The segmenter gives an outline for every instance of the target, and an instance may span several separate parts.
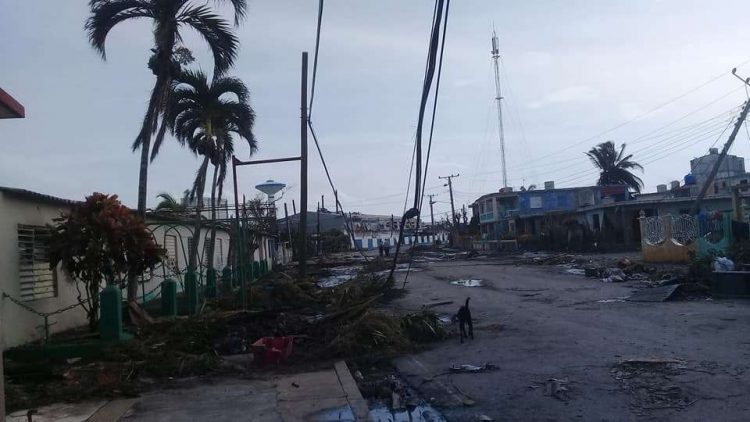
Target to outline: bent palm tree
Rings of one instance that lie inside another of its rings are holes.
[[[234,151],[234,134],[247,141],[252,155],[257,149],[257,143],[252,130],[256,116],[249,104],[249,91],[240,79],[228,77],[216,77],[210,84],[205,74],[199,71],[186,71],[177,76],[167,108],[167,123],[178,141],[187,145],[195,154],[203,156],[203,162],[199,168],[190,196],[197,196],[195,239],[191,246],[189,261],[189,268],[196,269],[198,259],[198,246],[202,222],[203,195],[209,162],[214,165],[211,200],[211,218],[215,221],[216,188],[219,187],[219,196],[226,173],[227,164]],[[208,268],[212,268],[215,237],[215,228],[212,232],[208,250]]]
[[[616,184],[623,184],[639,194],[643,186],[643,181],[632,172],[636,169],[643,171],[643,167],[638,163],[632,160],[633,154],[625,155],[625,144],[623,143],[618,152],[613,141],[608,141],[599,144],[588,152],[586,154],[592,162],[600,171],[600,175],[597,184],[601,186]]]
[[[105,42],[110,31],[121,22],[142,18],[151,19],[153,23],[154,47],[148,65],[156,77],[147,108],[140,130],[132,146],[133,151],[141,148],[138,194],[138,215],[145,217],[146,206],[149,154],[152,161],[157,154],[164,137],[166,127],[163,120],[159,128],[159,117],[163,115],[168,98],[173,77],[180,72],[181,65],[191,60],[190,54],[185,54],[186,49],[179,45],[182,38],[179,30],[187,26],[197,31],[208,44],[213,55],[216,74],[223,74],[232,64],[237,54],[238,38],[231,32],[231,27],[222,17],[215,13],[206,5],[196,5],[188,0],[89,0],[91,13],[85,25],[90,44],[106,59]],[[235,11],[235,26],[245,16],[247,0],[224,0],[230,2]],[[135,277],[131,275],[128,282],[128,301],[136,301],[137,285]],[[151,151],[151,137],[155,133],[156,137]],[[187,56],[187,60],[179,59]]]

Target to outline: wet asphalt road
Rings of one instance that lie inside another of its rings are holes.
[[[443,261],[426,265],[425,270],[410,274],[407,295],[393,302],[392,306],[403,309],[418,309],[422,304],[450,300],[455,303],[434,308],[437,312],[454,313],[466,297],[470,296],[476,339],[460,345],[457,336],[417,354],[396,359],[396,365],[410,383],[442,409],[449,420],[476,420],[482,414],[498,420],[587,420],[628,421],[632,420],[727,421],[750,421],[750,301],[710,300],[646,303],[607,301],[631,295],[634,288],[563,273],[560,267],[520,267],[496,264],[490,261]],[[644,357],[677,359],[678,365],[659,366],[644,373],[624,373],[613,368],[622,360]],[[496,371],[474,374],[445,374],[451,364],[483,364],[489,362],[500,367]],[[558,398],[547,395],[547,379],[567,380]],[[467,278],[482,279],[486,287],[466,287],[451,285],[449,281]]]

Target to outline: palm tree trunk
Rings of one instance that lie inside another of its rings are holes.
[[[201,214],[203,207],[203,197],[205,185],[206,173],[209,157],[210,156],[206,155],[200,169],[198,177],[199,181],[198,187],[196,191],[197,199],[196,214],[196,218],[193,236],[193,240],[190,248],[189,263],[188,268],[193,270],[197,269],[199,262],[199,248],[202,225],[202,218]]]
[[[148,171],[152,129],[156,124],[163,105],[170,79],[168,74],[163,74],[158,76],[151,96],[146,114],[141,130],[134,144],[134,148],[140,145],[141,151],[138,188],[138,203],[137,214],[145,221],[147,194]],[[136,302],[138,293],[138,274],[128,272],[127,297],[128,302]]]
[[[216,233],[216,193],[218,173],[218,165],[214,165],[213,178],[211,194],[211,224],[212,222],[210,240],[208,251],[208,263],[207,268],[210,269],[214,268],[214,256]]]

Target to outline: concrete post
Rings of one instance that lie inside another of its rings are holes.
[[[177,282],[173,279],[167,279],[161,283],[161,312],[162,316],[168,316],[172,317],[177,315]]]
[[[216,297],[217,277],[216,270],[213,268],[208,268],[206,276],[206,290],[205,292],[206,298],[211,298],[211,299]]]
[[[188,315],[191,315],[195,313],[197,309],[198,299],[198,288],[197,279],[194,269],[189,268],[185,276],[185,289],[187,312]]]
[[[100,338],[104,341],[120,341],[123,337],[122,308],[122,296],[121,289],[113,285],[109,285],[104,288],[100,294],[100,301],[101,311],[99,325]]]
[[[227,266],[222,270],[221,281],[222,292],[231,292],[232,288],[232,272],[231,268]]]

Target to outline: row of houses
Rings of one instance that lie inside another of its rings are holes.
[[[689,213],[701,188],[708,178],[709,173],[719,156],[718,149],[711,148],[708,154],[691,161],[691,172],[681,180],[657,186],[657,192],[633,194],[623,185],[556,188],[553,182],[546,182],[543,190],[527,190],[517,191],[507,188],[481,196],[472,205],[473,215],[479,220],[480,232],[476,247],[489,250],[526,246],[540,248],[580,250],[638,250],[642,244],[641,217],[677,216]],[[735,221],[747,222],[747,200],[745,188],[750,192],[750,174],[745,171],[744,158],[728,154],[723,162],[699,210],[701,214],[732,213]]]

